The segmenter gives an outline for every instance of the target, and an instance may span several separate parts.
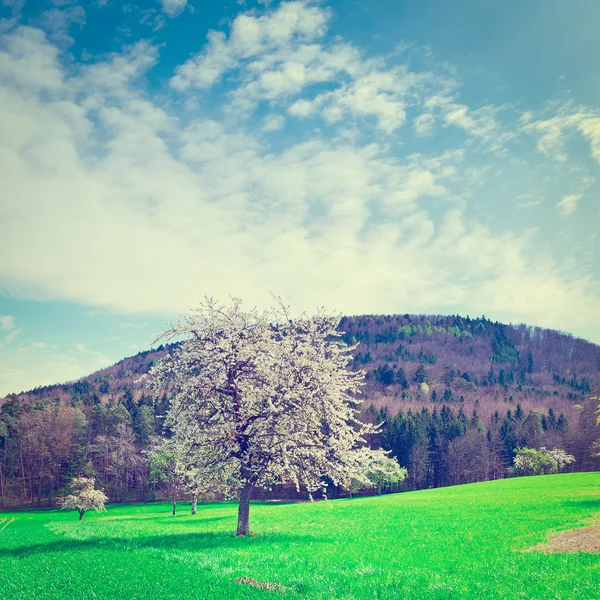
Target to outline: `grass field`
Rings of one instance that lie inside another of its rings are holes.
[[[237,506],[231,502],[200,505],[197,516],[189,515],[189,505],[181,505],[181,512],[173,518],[168,504],[117,505],[100,514],[88,513],[80,524],[77,512],[45,511],[23,511],[0,514],[0,564],[0,599],[174,598],[215,599],[260,598],[397,599],[503,598],[599,600],[600,596],[600,554],[548,554],[523,550],[545,541],[549,533],[591,524],[600,518],[600,472],[513,479],[371,498],[295,504],[252,504],[251,525],[256,537],[243,539],[233,536]],[[270,591],[235,581],[243,577],[284,586]]]

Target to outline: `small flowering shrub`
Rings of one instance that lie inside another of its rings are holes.
[[[109,500],[103,491],[95,489],[95,478],[77,477],[71,481],[71,493],[63,498],[61,504],[61,509],[73,509],[79,511],[79,520],[81,521],[85,512],[92,510],[99,512],[105,510],[105,504]]]
[[[566,465],[573,463],[575,459],[573,455],[567,454],[564,450],[557,448],[548,450],[544,447],[537,449],[523,447],[517,449],[517,453],[514,459],[513,466],[508,469],[510,473],[517,476],[558,473],[563,470]]]

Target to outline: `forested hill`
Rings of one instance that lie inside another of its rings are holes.
[[[516,447],[561,447],[576,456],[575,470],[599,470],[600,462],[594,442],[600,437],[595,415],[600,387],[600,347],[557,331],[496,323],[484,318],[473,319],[454,316],[345,316],[340,323],[344,343],[355,346],[350,369],[365,369],[367,377],[364,393],[364,417],[383,424],[382,434],[369,442],[387,448],[409,472],[411,486],[418,488],[505,477]],[[0,503],[51,503],[76,473],[94,475],[112,500],[148,499],[156,491],[150,482],[144,453],[155,436],[160,436],[169,398],[165,397],[154,403],[143,376],[172,346],[161,347],[138,354],[74,382],[38,388],[0,399]]]
[[[499,403],[520,403],[524,406],[544,406],[567,411],[587,396],[598,393],[600,386],[600,346],[558,331],[518,325],[507,325],[481,318],[450,316],[396,315],[367,315],[342,318],[339,329],[344,332],[343,342],[355,346],[351,368],[365,370],[367,375],[366,404],[386,405],[394,412],[406,406],[427,403],[460,403],[495,406]],[[0,404],[9,399],[27,402],[46,402],[58,399],[86,405],[122,401],[137,403],[147,393],[146,384],[142,377],[169,348],[161,346],[157,349],[141,352],[74,382],[37,388],[1,399]]]
[[[525,325],[507,325],[482,318],[473,319],[456,316],[364,316],[343,318],[339,328],[345,332],[343,339],[348,344],[359,344],[354,353],[353,368],[365,368],[369,383],[367,393],[373,399],[380,398],[395,405],[403,401],[448,403],[461,402],[487,404],[507,402],[568,408],[600,387],[600,346],[553,330],[529,327]]]

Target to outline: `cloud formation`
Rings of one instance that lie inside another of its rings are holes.
[[[578,194],[571,194],[563,197],[561,201],[556,204],[561,210],[561,215],[568,216],[572,214],[576,211],[578,203],[582,196]]]
[[[16,326],[14,317],[9,315],[0,315],[0,328],[4,330],[10,330],[15,328]]]
[[[181,14],[185,9],[187,5],[187,0],[159,0],[163,11],[170,17],[175,17]]]
[[[87,64],[68,65],[56,43],[36,27],[17,27],[5,36],[0,57],[0,129],[0,173],[7,202],[0,203],[0,231],[6,251],[0,255],[0,283],[24,297],[58,298],[129,313],[187,311],[204,294],[225,298],[232,293],[258,305],[269,302],[268,290],[280,294],[296,308],[312,310],[320,304],[346,313],[461,312],[557,327],[600,339],[600,317],[597,313],[598,281],[586,275],[578,277],[536,249],[533,230],[496,228],[476,215],[472,198],[487,168],[469,149],[505,150],[521,126],[500,121],[500,106],[470,106],[461,100],[458,85],[442,68],[419,71],[366,53],[343,40],[326,36],[331,11],[309,2],[289,2],[263,13],[237,16],[226,31],[211,31],[204,47],[173,71],[168,92],[147,91],[145,74],[160,61],[159,49],[145,40]],[[561,134],[573,127],[588,141],[594,155],[598,123],[588,112],[579,117],[532,118],[521,128],[540,137],[537,148],[552,155],[561,152]],[[446,135],[438,150],[416,152],[398,142],[413,130],[418,138]],[[162,2],[168,15],[186,2]],[[573,211],[577,201],[559,201],[562,211]],[[271,136],[301,132],[271,143]]]
[[[325,36],[332,16],[331,11],[305,1],[281,3],[276,9],[259,16],[243,14],[235,18],[231,24],[229,35],[222,31],[210,31],[208,42],[200,51],[178,68],[170,83],[173,89],[183,93],[193,88],[208,90],[234,73],[242,81],[231,93],[231,111],[242,117],[265,101],[283,106],[294,117],[305,118],[319,116],[332,125],[349,118],[355,119],[372,118],[379,129],[390,134],[404,124],[408,107],[421,102],[431,88],[445,94],[453,85],[452,79],[430,72],[413,72],[405,65],[390,66],[380,57],[366,57],[360,49],[337,38],[331,39]],[[330,89],[322,91],[324,85]]]
[[[585,107],[574,108],[569,103],[559,108],[557,114],[549,118],[536,120],[528,113],[524,116],[525,130],[533,133],[539,137],[537,144],[538,150],[559,162],[566,162],[568,157],[564,149],[568,139],[576,134],[580,135],[589,145],[591,157],[600,164],[600,111],[595,111]]]

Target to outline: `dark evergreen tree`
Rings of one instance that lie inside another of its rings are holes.
[[[531,374],[532,372],[533,374],[534,364],[533,354],[530,350],[528,353],[527,364],[527,373]]]
[[[516,407],[514,415],[514,420],[517,421],[522,421],[524,417],[524,412],[520,403],[516,405]]]
[[[395,376],[395,383],[399,384],[402,388],[404,390],[408,389],[409,387],[409,382],[406,375],[405,369],[401,367],[396,371]]]
[[[413,377],[413,381],[418,384],[425,383],[429,383],[429,377],[427,372],[423,364],[421,363],[414,372]]]

